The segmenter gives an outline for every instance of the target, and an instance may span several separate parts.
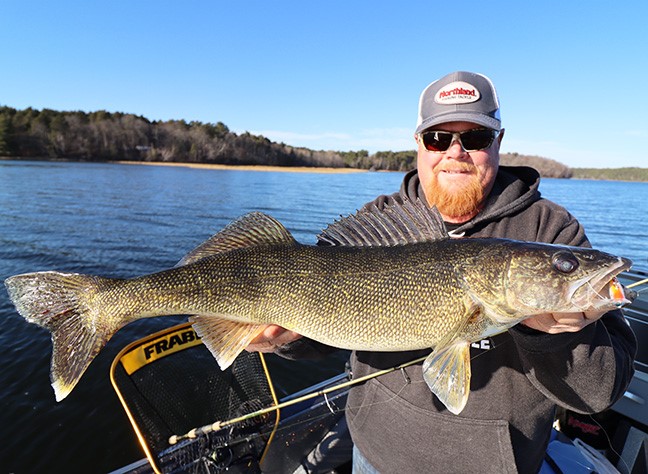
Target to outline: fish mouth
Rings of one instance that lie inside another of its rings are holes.
[[[629,270],[633,263],[628,259],[622,257],[618,257],[617,261],[588,277],[576,282],[572,288],[570,298],[579,309],[610,309],[619,308],[631,303],[632,298],[630,292],[623,288],[616,278],[621,272]]]

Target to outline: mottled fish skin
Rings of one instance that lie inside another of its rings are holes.
[[[52,331],[53,349],[51,377],[57,400],[61,400],[71,391],[93,358],[117,330],[135,319],[189,313],[195,328],[224,370],[267,324],[277,324],[329,345],[352,350],[395,351],[435,348],[423,367],[428,385],[453,413],[459,413],[467,401],[470,379],[469,343],[503,331],[534,313],[576,311],[590,307],[610,310],[624,303],[601,294],[613,276],[630,267],[630,261],[594,250],[497,239],[448,239],[436,210],[422,211],[407,203],[382,210],[362,210],[353,219],[333,224],[321,235],[337,246],[310,246],[298,244],[279,222],[261,213],[246,214],[196,249],[172,269],[127,280],[51,272],[25,274],[9,278],[5,283],[17,310],[26,319]]]

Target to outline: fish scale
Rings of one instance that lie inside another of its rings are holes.
[[[10,296],[21,316],[52,331],[53,349],[51,380],[58,401],[70,392],[97,353],[117,330],[130,322],[145,317],[190,313],[190,322],[224,370],[268,324],[276,324],[323,343],[344,349],[374,351],[405,351],[430,348],[432,352],[423,364],[424,378],[433,392],[454,414],[462,411],[470,391],[470,343],[501,332],[527,317],[538,313],[578,311],[585,308],[612,309],[629,302],[624,293],[607,291],[614,276],[630,267],[631,261],[590,249],[496,239],[449,239],[437,210],[406,201],[382,209],[366,208],[328,227],[320,236],[324,246],[300,245],[278,221],[262,213],[252,213],[238,219],[186,256],[173,269],[125,280],[75,274],[40,272],[14,276],[5,281]]]
[[[365,340],[366,348],[378,348],[382,350],[396,350],[431,347],[437,342],[436,335],[457,324],[463,302],[455,298],[442,299],[447,305],[426,305],[427,299],[416,297],[422,294],[435,294],[443,289],[451,295],[459,292],[458,282],[451,279],[450,272],[437,271],[437,263],[420,257],[438,252],[438,243],[412,245],[417,248],[394,247],[375,249],[347,248],[341,256],[337,249],[296,245],[284,248],[271,247],[242,252],[233,252],[206,258],[191,265],[125,282],[132,290],[124,292],[121,288],[118,299],[142,301],[139,309],[132,310],[134,319],[152,307],[159,307],[158,314],[220,314],[246,322],[271,323],[301,330],[306,335],[340,347],[349,346],[348,338],[354,339],[353,345],[358,346],[358,340]],[[405,343],[394,343],[392,334],[419,332],[419,341],[408,335]],[[333,298],[335,287],[348,289],[344,298]],[[340,262],[347,262],[349,267],[364,270],[352,272],[340,266]],[[347,329],[355,322],[359,334],[352,333]],[[366,333],[373,328],[377,328],[377,335]],[[321,315],[335,315],[325,319]],[[442,319],[443,313],[451,316]]]

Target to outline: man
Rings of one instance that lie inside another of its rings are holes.
[[[450,414],[428,389],[419,366],[381,376],[351,390],[347,405],[347,421],[355,445],[354,468],[359,472],[515,472],[532,473],[541,467],[557,405],[582,413],[593,413],[606,409],[621,397],[632,377],[636,342],[619,309],[605,314],[595,311],[561,314],[541,314],[528,319],[504,333],[473,344],[471,394],[465,409],[458,415]],[[484,75],[456,71],[429,85],[420,97],[418,122],[415,137],[418,146],[417,169],[407,174],[398,193],[379,197],[373,202],[380,208],[391,202],[406,199],[438,208],[453,238],[492,237],[590,247],[582,226],[565,209],[539,196],[539,174],[531,168],[499,166],[499,149],[505,132],[501,127],[498,98],[492,82]],[[275,351],[293,357],[316,350],[319,344],[276,326],[269,326],[248,350]],[[429,351],[383,353],[353,352],[352,369],[355,378],[426,355]]]

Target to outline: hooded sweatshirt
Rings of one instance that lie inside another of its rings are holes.
[[[557,405],[582,413],[594,413],[606,409],[621,397],[632,377],[636,341],[620,310],[614,310],[576,333],[547,334],[517,324],[504,333],[471,344],[471,392],[466,406],[459,415],[452,415],[432,393],[423,379],[421,363],[372,379],[350,390],[346,410],[347,419],[353,442],[367,460],[381,473],[505,473],[512,472],[533,473],[539,470],[546,450]],[[542,198],[538,189],[540,177],[532,168],[501,166],[484,208],[475,218],[449,232],[455,237],[491,237],[589,247],[583,228],[574,217],[559,205]],[[353,379],[430,354],[428,350],[403,352],[353,352],[351,358]],[[404,198],[427,206],[416,170],[406,174],[399,193],[379,197],[372,202],[380,208],[393,201],[402,202]],[[293,343],[294,355],[313,349],[318,343],[301,339]]]

